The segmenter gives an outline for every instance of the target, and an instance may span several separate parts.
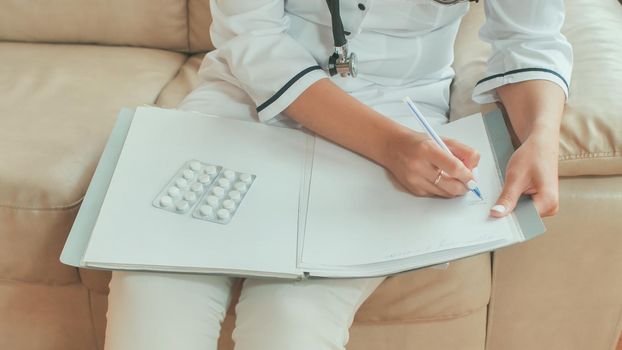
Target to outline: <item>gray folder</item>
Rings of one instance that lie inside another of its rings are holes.
[[[65,264],[77,267],[83,267],[82,260],[95,225],[123,146],[134,116],[134,109],[122,109],[110,135],[84,199],[69,235],[59,260]],[[502,178],[505,176],[505,170],[510,157],[514,151],[505,121],[500,110],[496,110],[484,115],[484,121]],[[530,197],[522,196],[515,209],[515,214],[517,218],[525,239],[530,239],[544,232],[545,228]]]

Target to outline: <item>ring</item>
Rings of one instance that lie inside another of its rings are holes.
[[[439,183],[443,175],[443,171],[441,170],[440,170],[438,175],[434,181],[433,184],[436,185]]]

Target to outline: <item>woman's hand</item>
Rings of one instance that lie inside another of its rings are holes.
[[[480,157],[478,152],[471,148],[454,140],[444,139],[445,143],[455,156],[450,155],[441,149],[434,141],[424,134],[408,130],[400,133],[397,137],[393,137],[389,142],[386,154],[383,160],[382,165],[389,170],[406,189],[418,196],[438,196],[448,198],[463,195],[469,190],[467,183],[473,188],[477,186],[475,182],[471,171],[479,162]],[[439,180],[434,184],[442,170],[443,173]]]
[[[558,210],[558,161],[560,130],[560,125],[565,103],[565,95],[563,89],[555,83],[545,80],[531,80],[497,87],[497,93],[507,112],[514,131],[522,144],[513,155],[508,163],[504,188],[496,204],[491,211],[491,217],[502,217],[513,211],[521,194],[530,194],[541,216],[548,216],[555,215]]]
[[[535,205],[539,212],[540,216],[551,216],[557,214],[559,201],[558,178],[558,139],[550,136],[554,133],[532,133],[511,157],[507,167],[504,187],[500,196],[490,213],[492,217],[502,217],[513,211],[521,194],[527,194],[531,195]]]

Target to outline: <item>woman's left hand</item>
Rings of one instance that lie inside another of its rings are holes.
[[[551,216],[557,213],[559,204],[558,175],[558,144],[559,138],[548,133],[532,133],[511,157],[507,167],[504,188],[491,212],[492,217],[503,217],[513,211],[519,198],[523,194],[531,195],[540,216]]]

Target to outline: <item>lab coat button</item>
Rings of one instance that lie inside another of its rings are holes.
[[[365,11],[366,8],[364,4],[360,3],[359,2],[358,7],[361,11]]]

